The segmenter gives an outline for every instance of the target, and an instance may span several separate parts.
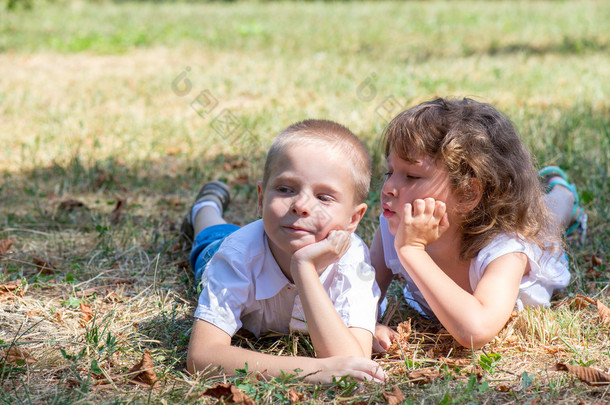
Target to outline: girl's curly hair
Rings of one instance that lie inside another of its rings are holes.
[[[386,158],[393,151],[401,158],[413,163],[423,156],[429,156],[446,167],[452,191],[456,197],[468,200],[474,193],[473,184],[480,184],[481,199],[475,207],[464,214],[461,226],[462,236],[460,254],[463,259],[472,259],[500,233],[508,233],[532,241],[542,248],[559,240],[558,231],[551,220],[550,214],[543,199],[543,193],[531,155],[521,140],[511,121],[491,105],[469,99],[457,100],[439,98],[421,104],[402,112],[391,121],[385,131],[384,140]]]

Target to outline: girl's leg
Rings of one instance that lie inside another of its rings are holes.
[[[571,190],[570,190],[565,187],[558,184],[553,187],[545,196],[545,201],[557,223],[560,229],[567,229],[571,223],[574,204],[574,198]]]

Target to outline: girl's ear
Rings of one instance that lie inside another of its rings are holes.
[[[479,203],[482,197],[482,185],[480,181],[474,177],[469,180],[469,186],[461,200],[460,205],[463,211],[468,212],[474,209]]]
[[[360,221],[364,215],[367,209],[367,204],[365,203],[361,203],[363,204],[360,204],[355,207],[346,230],[350,232],[354,232],[356,229]]]

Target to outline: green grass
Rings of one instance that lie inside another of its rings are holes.
[[[584,246],[568,245],[574,280],[558,298],[581,293],[608,303],[610,129],[610,7],[604,1],[526,2],[255,2],[201,3],[34,1],[31,9],[0,10],[0,238],[16,239],[8,255],[0,257],[0,284],[21,278],[27,287],[23,296],[0,302],[0,352],[13,344],[27,349],[37,360],[32,363],[0,361],[1,403],[57,403],[196,402],[197,395],[221,380],[188,376],[183,367],[196,294],[183,264],[188,253],[176,246],[177,229],[195,191],[208,179],[219,178],[231,183],[235,197],[227,218],[241,225],[255,219],[255,181],[260,177],[265,150],[276,133],[292,122],[309,117],[329,118],[348,125],[369,144],[375,161],[374,187],[369,198],[370,209],[357,232],[369,242],[379,214],[378,191],[383,164],[378,142],[386,120],[402,108],[439,95],[468,96],[494,104],[511,117],[541,166],[552,163],[567,169],[589,214],[589,236]],[[429,342],[414,341],[408,351],[419,367],[437,366],[443,376],[422,388],[397,372],[386,387],[345,381],[315,387],[289,377],[259,383],[244,374],[231,380],[259,402],[288,402],[290,388],[305,395],[305,401],[385,402],[381,394],[398,385],[410,403],[525,402],[539,400],[546,403],[609,400],[605,388],[592,388],[547,368],[559,360],[609,369],[608,328],[598,325],[593,308],[526,312],[484,350],[502,355],[480,380],[426,356]],[[153,391],[117,380],[100,388],[101,375],[123,376],[148,347],[151,351],[162,386]],[[237,339],[238,344],[278,353],[312,353],[305,337]],[[85,327],[79,324],[81,302],[93,306],[97,317]],[[108,219],[119,198],[126,198],[126,207],[117,223]],[[50,261],[57,270],[44,273],[34,263],[34,258]],[[61,210],[60,202],[78,198],[86,207]],[[593,253],[602,259],[598,276],[588,271]],[[452,354],[477,361],[484,352]],[[410,315],[403,307],[393,321]],[[191,86],[176,78],[185,71]],[[552,355],[539,352],[541,347],[559,351]],[[424,323],[416,326],[426,340]],[[563,340],[548,331],[561,331]]]

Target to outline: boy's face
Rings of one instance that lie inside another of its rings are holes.
[[[422,199],[430,197],[445,203],[447,207],[450,223],[453,224],[453,212],[456,207],[456,201],[450,187],[449,176],[446,169],[429,157],[423,157],[415,163],[411,163],[399,157],[392,151],[386,161],[387,170],[386,179],[382,188],[381,200],[383,211],[383,216],[387,219],[390,232],[395,236],[405,203],[411,203],[417,199]]]
[[[270,248],[276,260],[282,268],[289,263],[293,253],[301,248],[326,238],[330,230],[343,230],[354,231],[366,209],[366,204],[354,205],[354,181],[350,167],[335,150],[318,145],[293,145],[288,147],[285,153],[276,157],[267,184],[258,183],[258,211],[262,217]]]

